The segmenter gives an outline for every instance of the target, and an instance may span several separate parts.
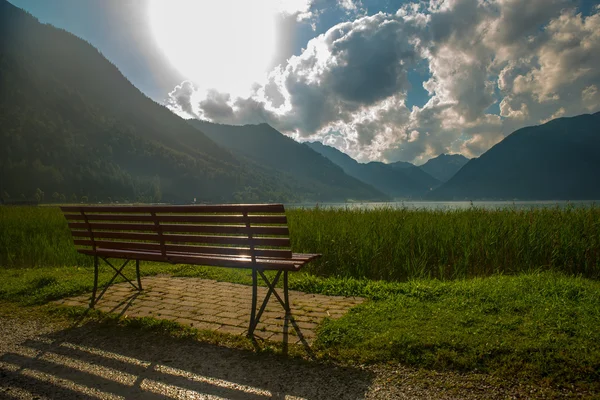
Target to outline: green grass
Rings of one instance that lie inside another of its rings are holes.
[[[49,267],[45,268],[16,268],[0,269],[0,301],[7,301],[19,303],[25,305],[38,305],[62,298],[89,292],[93,289],[93,267]],[[318,277],[305,273],[290,274],[289,285],[290,289],[311,293],[317,293],[330,295],[367,297],[374,299],[384,298],[394,293],[402,293],[402,284],[361,279],[331,277],[327,278]],[[252,279],[250,270],[212,267],[192,267],[188,265],[173,265],[158,263],[149,263],[143,262],[141,266],[141,276],[147,276],[161,274],[167,274],[177,277],[195,277],[251,285]],[[110,279],[114,273],[109,267],[101,265],[99,272],[99,285],[104,286]],[[125,268],[125,274],[131,278],[135,276],[134,265]],[[267,271],[266,275],[272,278],[275,273]],[[118,277],[114,282],[122,282],[123,278]],[[277,286],[281,287],[281,280]],[[259,284],[264,285],[260,279]]]
[[[415,281],[403,284],[404,293],[392,295],[385,299],[365,303],[338,320],[328,320],[320,327],[316,347],[332,358],[360,362],[397,362],[439,370],[480,371],[508,378],[515,377],[522,381],[533,381],[567,389],[572,385],[596,392],[600,390],[600,283],[593,281],[546,272],[512,277],[503,276],[447,282],[433,281]]]
[[[582,208],[513,210],[487,210],[474,208],[467,210],[417,210],[399,209],[355,210],[333,209],[291,209],[287,211],[294,252],[322,253],[323,257],[307,266],[306,271],[319,276],[398,281],[429,278],[452,279],[550,270],[600,279],[600,207]],[[59,209],[55,207],[0,207],[0,266],[9,268],[72,266],[91,266],[91,257],[82,256],[75,251],[66,222]]]
[[[20,268],[0,269],[0,300],[20,303],[24,305],[38,305],[54,300],[93,291],[93,267],[48,267],[46,268]],[[141,271],[141,275],[146,276],[161,273],[171,273],[176,271],[178,267],[167,264],[147,263]],[[103,285],[107,283],[115,272],[104,266],[99,271],[99,284]],[[135,267],[128,266],[125,273],[131,278],[135,277]],[[122,282],[123,278],[118,278],[115,282]]]
[[[342,276],[401,281],[418,278],[450,279],[551,270],[600,279],[600,207],[576,208],[571,207],[565,209],[489,210],[473,208],[466,210],[420,210],[398,209],[356,210],[333,209],[287,210],[294,251],[323,253],[323,258],[308,267],[311,272],[325,276]]]
[[[87,266],[93,265],[93,258],[77,253],[74,248],[72,238],[65,219],[58,207],[12,207],[0,206],[0,266],[5,267],[20,268],[24,267]]]

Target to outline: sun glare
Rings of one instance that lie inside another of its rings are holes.
[[[243,95],[248,92],[254,82],[261,81],[267,72],[273,58],[276,44],[275,35],[275,22],[276,12],[268,1],[228,0],[216,0],[212,1],[200,0],[152,0],[149,4],[149,16],[151,28],[156,42],[176,69],[202,89],[215,89],[235,95]]]

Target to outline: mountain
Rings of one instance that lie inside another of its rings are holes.
[[[600,199],[600,156],[600,112],[592,115],[587,114],[569,118],[559,118],[538,126],[527,127],[515,131],[478,158],[470,160],[456,175],[443,185],[431,193],[429,197],[436,200],[449,199],[510,199],[533,200],[581,200]]]
[[[420,166],[421,169],[430,175],[442,182],[446,182],[460,170],[469,160],[469,159],[459,154],[442,154],[437,157],[430,159],[424,164]]]
[[[439,185],[439,181],[429,175],[417,167],[411,164],[402,162],[391,164],[386,164],[379,162],[360,163],[344,153],[332,147],[324,145],[319,142],[306,143],[309,146],[338,165],[348,174],[364,182],[372,185],[381,191],[395,198],[399,198],[420,197],[435,187]]]
[[[393,163],[387,164],[393,168],[398,169],[403,169],[407,168],[414,167],[414,164],[410,163],[411,162],[398,161]]]
[[[199,120],[189,119],[188,123],[203,132],[211,139],[219,145],[232,151],[235,155],[252,163],[272,171],[278,171],[282,180],[289,182],[294,182],[296,189],[303,192],[310,198],[343,201],[347,199],[378,200],[390,200],[387,196],[373,187],[347,175],[342,169],[304,144],[298,142],[284,135],[267,124],[236,126],[217,124]]]
[[[0,161],[0,188],[5,197],[17,198],[30,196],[39,189],[49,195],[54,192],[64,199],[87,197],[101,199],[190,201],[195,197],[204,200],[223,200],[244,189],[244,185],[259,185],[262,177],[253,175],[234,156],[188,125],[185,121],[145,96],[90,44],[63,30],[39,23],[35,18],[5,1],[0,0]]]
[[[323,187],[312,191],[306,190],[308,184],[271,168],[241,159],[220,146],[165,107],[149,99],[129,82],[114,65],[89,43],[63,30],[41,23],[34,17],[4,0],[0,0],[0,198],[11,200],[27,199],[65,201],[162,201],[189,202],[196,198],[199,202],[337,200],[351,197],[366,200],[382,197],[381,193],[360,183],[342,185],[340,191]]]

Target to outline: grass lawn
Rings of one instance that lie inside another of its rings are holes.
[[[332,358],[368,362],[398,362],[440,370],[478,371],[566,387],[572,384],[596,390],[600,388],[600,283],[551,273],[519,275],[515,277],[501,276],[452,282],[418,281],[405,284],[405,293],[391,295],[385,299],[365,303],[355,308],[339,320],[329,320],[322,325],[318,335],[317,345]]]
[[[319,328],[314,350],[320,359],[352,364],[365,363],[399,363],[431,370],[489,373],[498,378],[514,379],[557,388],[572,388],[600,394],[600,283],[589,279],[570,277],[557,273],[545,272],[512,276],[497,276],[456,281],[418,280],[402,283],[349,279],[321,278],[306,274],[291,274],[290,285],[292,289],[316,293],[363,296],[370,299],[338,320],[326,320]],[[62,268],[0,269],[0,301],[25,305],[42,304],[54,299],[86,292],[91,289],[91,268]],[[147,263],[142,270],[146,274],[167,273],[179,276],[194,276],[250,284],[250,271],[219,268],[192,268],[184,266]],[[195,336],[194,331],[173,323],[145,318],[120,322],[130,327],[157,330],[176,336]],[[203,333],[196,337],[202,340],[247,348],[249,344],[239,339],[229,340],[223,336]],[[60,315],[81,316],[81,311],[62,310]],[[111,278],[108,268],[101,273],[101,283]]]

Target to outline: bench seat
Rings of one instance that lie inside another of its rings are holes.
[[[237,268],[261,268],[267,270],[281,270],[298,271],[307,263],[319,257],[321,254],[296,253],[292,253],[292,258],[288,259],[261,257],[256,257],[254,264],[250,256],[225,256],[218,254],[206,254],[175,252],[166,252],[164,257],[160,251],[144,251],[113,249],[104,249],[98,246],[95,250],[89,249],[83,249],[79,250],[80,253],[92,256],[98,256],[106,258],[136,259],[148,261],[164,262],[174,264],[184,264],[214,266]]]

